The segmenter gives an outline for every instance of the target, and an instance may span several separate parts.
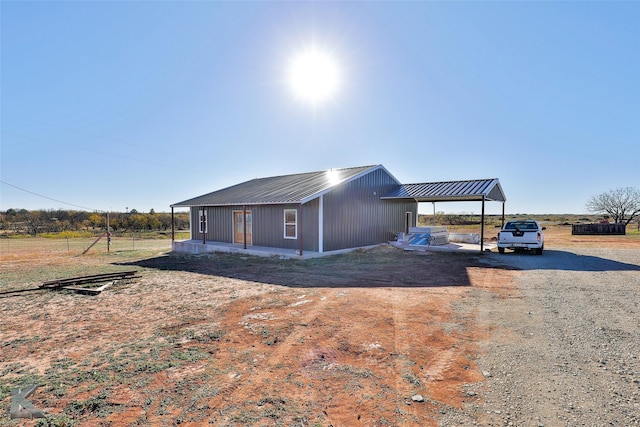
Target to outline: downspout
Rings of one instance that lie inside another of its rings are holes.
[[[203,205],[202,210],[202,218],[199,218],[200,222],[202,225],[203,245],[206,245],[206,236],[207,226],[206,217],[205,208]]]

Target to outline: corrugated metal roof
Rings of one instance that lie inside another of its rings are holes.
[[[414,199],[419,202],[456,201],[471,201],[483,199],[493,201],[507,201],[497,178],[490,179],[451,181],[410,184],[403,184],[393,191],[383,196],[382,199]]]
[[[384,168],[381,165],[334,169],[322,171],[255,179],[171,205],[173,207],[247,205],[295,203],[305,203],[318,197],[337,185],[350,181],[379,168]]]

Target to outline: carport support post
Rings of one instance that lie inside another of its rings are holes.
[[[483,194],[482,201],[482,205],[481,224],[481,228],[480,245],[480,249],[482,253],[483,251],[484,232],[485,218],[485,198]]]
[[[175,207],[171,206],[171,237],[172,243],[175,239],[175,235],[174,218],[174,208]]]
[[[501,228],[504,227],[505,217],[505,202],[502,202],[502,213],[501,224]]]

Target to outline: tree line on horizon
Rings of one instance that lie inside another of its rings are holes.
[[[70,210],[44,210],[8,209],[0,214],[0,231],[36,235],[40,233],[53,233],[67,231],[85,231],[96,232],[107,229],[107,213]],[[585,207],[591,213],[600,215],[607,221],[628,224],[640,215],[640,189],[632,187],[620,187],[592,196],[587,202]],[[135,208],[127,212],[109,212],[109,230],[117,232],[167,231],[171,229],[171,213],[157,213],[152,209],[147,213],[140,213]],[[454,225],[470,224],[476,222],[473,215],[437,213],[433,216],[419,214],[419,223],[434,223]],[[174,226],[176,230],[184,230],[189,228],[189,212],[179,212],[174,214]],[[486,220],[490,223],[492,214]],[[493,214],[494,220],[499,216]]]
[[[0,214],[0,231],[21,234],[36,235],[40,233],[55,233],[67,231],[80,231],[97,232],[106,231],[107,221],[107,213],[72,210],[44,210],[8,209]],[[152,209],[147,213],[141,213],[133,209],[128,212],[109,212],[109,231],[118,232],[166,231],[171,229],[171,213],[157,213]],[[174,225],[176,230],[189,229],[189,212],[179,212],[174,214]]]

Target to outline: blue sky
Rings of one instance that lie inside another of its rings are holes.
[[[498,177],[507,196],[507,213],[582,213],[589,196],[621,186],[640,187],[640,2],[211,2],[27,2],[1,1],[1,163],[0,208],[50,209],[83,207],[98,210],[168,211],[171,204],[254,178],[343,167],[382,164],[403,183]],[[297,100],[285,79],[290,58],[313,45],[322,47],[334,57],[342,74],[341,88],[328,102],[313,106]],[[440,203],[437,211],[479,213],[479,204]],[[487,213],[500,213],[499,203],[488,203]]]

